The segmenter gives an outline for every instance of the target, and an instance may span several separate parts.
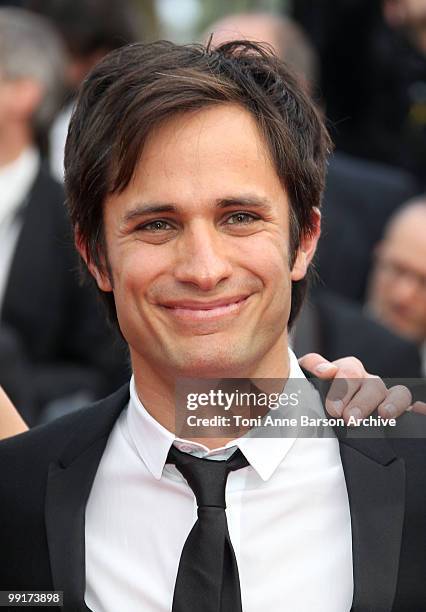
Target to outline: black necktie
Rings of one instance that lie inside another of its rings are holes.
[[[187,538],[181,555],[174,593],[172,612],[242,612],[241,596],[238,569],[234,551],[229,534],[225,510],[225,490],[228,474],[232,471],[248,466],[248,462],[238,449],[227,461],[220,461],[198,458],[182,452],[172,445],[170,449],[167,462],[173,463],[186,479],[196,498],[198,507],[198,518]]]

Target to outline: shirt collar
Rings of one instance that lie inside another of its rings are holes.
[[[37,151],[34,147],[27,147],[19,156],[16,160],[0,168],[0,183],[2,196],[2,200],[0,210],[0,221],[12,214],[22,203],[25,196],[29,191],[38,171],[40,163],[40,157]]]
[[[275,438],[245,437],[238,438],[227,443],[223,448],[210,450],[202,444],[178,438],[153,418],[143,405],[137,394],[133,375],[130,382],[130,399],[127,414],[127,425],[129,434],[139,455],[155,479],[160,479],[165,465],[170,447],[173,443],[181,450],[200,456],[211,458],[227,458],[237,446],[244,455],[252,467],[264,481],[268,481],[294,444],[296,438],[281,437]],[[292,350],[288,348],[289,354],[289,378],[299,378],[306,379]]]
[[[169,450],[175,439],[175,435],[153,418],[143,405],[137,394],[133,375],[130,382],[130,397],[127,415],[127,423],[129,434],[135,445],[139,455],[146,465],[149,470],[156,479],[160,479],[167,457]]]

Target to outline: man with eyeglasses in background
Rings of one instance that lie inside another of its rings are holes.
[[[375,317],[395,332],[417,343],[421,351],[423,375],[426,375],[426,195],[409,201],[397,211],[386,226],[383,239],[376,248],[375,264],[370,277],[368,307]]]

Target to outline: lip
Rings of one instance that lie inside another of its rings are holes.
[[[227,306],[242,301],[248,297],[248,295],[237,295],[239,296],[226,297],[218,298],[218,299],[207,302],[192,300],[171,301],[166,303],[162,304],[164,307],[171,308],[177,308],[191,310],[208,310],[217,308],[223,306]]]
[[[187,300],[183,301],[171,302],[161,305],[165,308],[174,316],[183,320],[209,320],[215,318],[238,314],[247,301],[250,295],[238,296],[218,299],[210,302],[206,302]]]

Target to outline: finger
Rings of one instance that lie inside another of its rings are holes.
[[[338,368],[334,364],[327,360],[319,354],[315,353],[310,353],[301,357],[298,361],[301,366],[302,367],[318,377],[318,378],[325,379],[333,378],[336,373]]]
[[[421,401],[417,401],[412,405],[411,410],[414,412],[421,414],[426,415],[426,403]]]
[[[351,356],[338,359],[333,361],[333,365],[337,366],[338,370],[336,377],[343,378],[354,378],[363,379],[372,376],[367,373],[361,361],[355,357]]]
[[[368,374],[359,359],[352,356],[339,359],[333,362],[338,368],[335,378],[331,386],[328,396],[329,400],[326,406],[332,416],[342,416],[343,411],[349,403],[354,395],[359,389],[366,378],[371,378],[372,376]],[[337,399],[333,396],[336,395]]]
[[[378,406],[378,414],[384,418],[397,418],[410,408],[412,400],[412,395],[409,389],[402,385],[397,385],[388,389],[387,395],[382,403]]]
[[[334,417],[341,417],[344,410],[348,405],[361,386],[362,380],[358,378],[341,378],[336,376],[331,385],[326,397],[325,406],[328,413]]]
[[[388,393],[386,386],[379,377],[370,377],[361,381],[360,387],[347,404],[343,411],[343,417],[346,423],[352,425],[357,424],[352,420],[362,419],[370,416],[385,399]]]

